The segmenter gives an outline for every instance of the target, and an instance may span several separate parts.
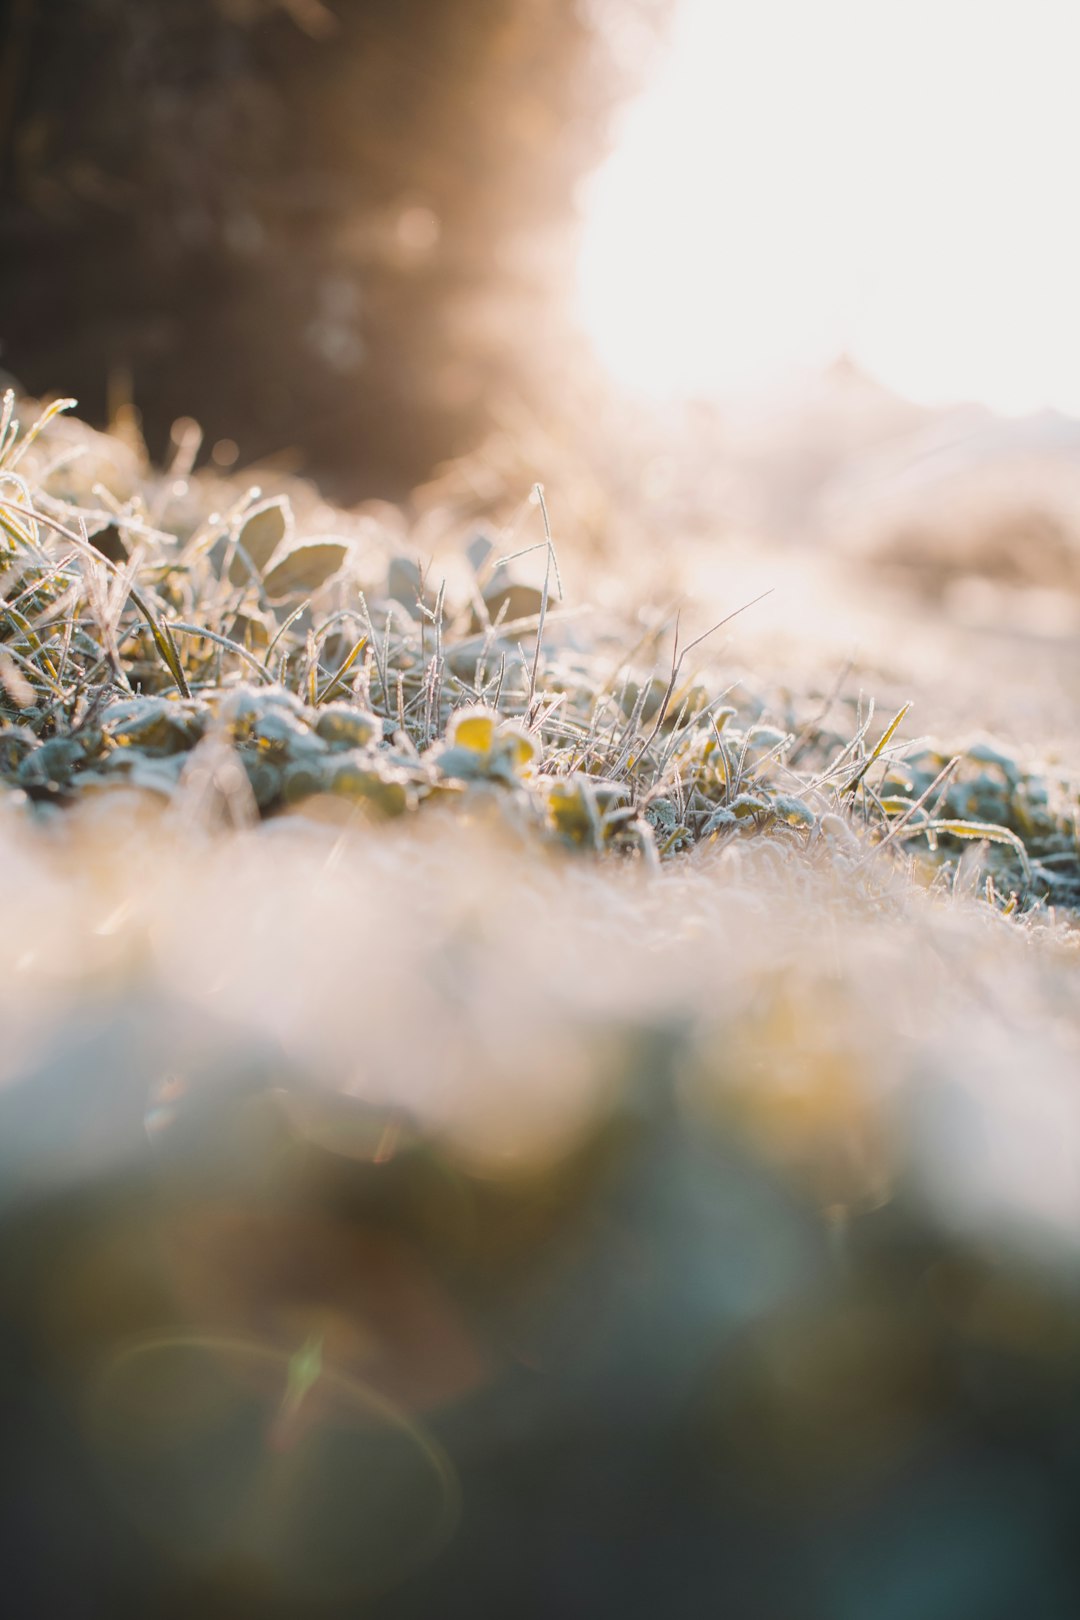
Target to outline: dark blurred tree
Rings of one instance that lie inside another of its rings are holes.
[[[175,416],[195,415],[212,441],[232,437],[248,458],[295,448],[303,465],[347,495],[396,493],[484,434],[488,402],[510,387],[528,397],[549,368],[572,234],[575,185],[603,154],[610,112],[641,72],[668,0],[9,0],[1,31],[0,361],[30,392],[74,392],[93,419],[106,415],[108,383],[131,384],[152,448],[160,450]]]

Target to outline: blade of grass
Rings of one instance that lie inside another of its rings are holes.
[[[353,666],[364,648],[369,643],[367,635],[362,635],[355,643],[349,653],[334,674],[329,679],[316,698],[316,706],[320,706],[329,700],[343,682],[343,678]]]

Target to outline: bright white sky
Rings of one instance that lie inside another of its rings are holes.
[[[601,356],[621,380],[649,394],[727,394],[771,383],[789,371],[826,361],[845,350],[892,387],[930,404],[975,397],[1007,413],[1054,405],[1080,414],[1080,0],[683,0],[672,45],[645,97],[628,111],[613,156],[586,190],[579,310]]]

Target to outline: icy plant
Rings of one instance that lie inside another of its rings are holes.
[[[507,555],[463,535],[457,582],[435,586],[378,524],[323,508],[305,490],[275,493],[193,475],[190,432],[165,473],[155,472],[52,407],[24,429],[10,395],[0,422],[0,532],[4,554],[0,639],[0,777],[41,815],[120,785],[172,805],[208,802],[200,784],[217,783],[235,817],[356,806],[384,819],[455,801],[466,812],[492,799],[509,819],[571,845],[656,860],[677,857],[699,843],[763,836],[809,848],[831,816],[852,821],[869,845],[930,852],[952,872],[960,849],[976,845],[988,896],[1022,908],[1044,897],[1067,904],[1077,897],[1076,786],[1063,777],[1052,785],[984,744],[958,759],[901,744],[906,710],[875,724],[872,702],[860,711],[846,740],[826,731],[809,698],[778,727],[752,697],[754,681],[709,690],[709,634],[686,643],[675,618],[669,662],[658,663],[663,634],[608,624],[586,640],[567,608],[542,493],[543,541]],[[531,548],[544,554],[542,585],[519,582],[514,569]]]

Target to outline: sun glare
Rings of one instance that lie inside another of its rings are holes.
[[[930,403],[973,397],[1009,413],[1051,405],[1080,413],[1080,231],[1074,194],[1080,106],[1073,79],[1080,50],[1080,14],[1074,0],[710,0],[682,0],[671,43],[653,85],[625,116],[612,156],[587,187],[578,292],[580,316],[602,360],[623,383],[648,394],[731,395],[765,386],[846,352],[896,390]]]

